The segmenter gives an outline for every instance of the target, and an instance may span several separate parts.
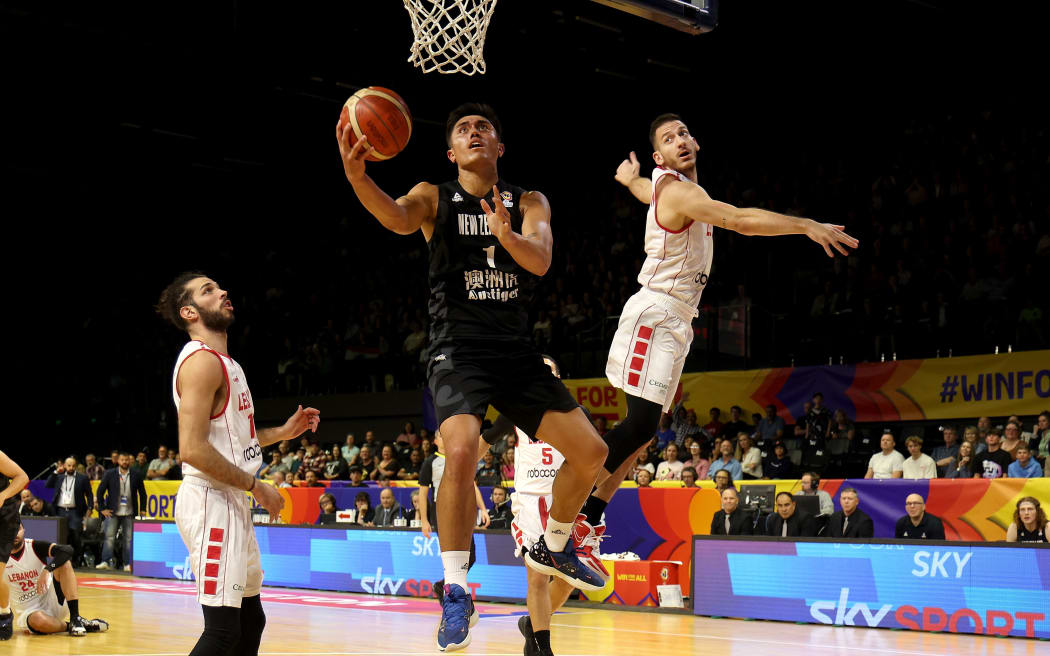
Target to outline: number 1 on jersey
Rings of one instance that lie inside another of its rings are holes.
[[[494,259],[495,249],[495,245],[491,245],[482,249],[486,254],[488,266],[491,268],[496,268]]]

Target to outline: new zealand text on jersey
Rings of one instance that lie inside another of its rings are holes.
[[[519,297],[518,274],[504,272],[494,269],[476,270],[464,271],[464,277],[468,300],[490,300],[504,302]]]
[[[487,220],[484,215],[458,213],[458,220],[459,234],[464,235],[491,235]]]

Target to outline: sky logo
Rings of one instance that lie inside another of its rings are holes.
[[[873,612],[866,603],[854,603],[851,607],[848,601],[849,588],[841,588],[839,601],[815,601],[810,606],[811,617],[822,624],[828,624],[852,626],[857,625],[858,615],[862,616],[867,626],[872,627],[879,626],[882,620],[893,607],[889,604],[882,605],[877,611]],[[824,611],[834,611],[834,618]]]

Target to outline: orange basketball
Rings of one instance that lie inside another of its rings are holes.
[[[374,86],[361,89],[352,95],[346,102],[341,111],[339,123],[341,129],[349,122],[352,132],[350,139],[351,145],[364,135],[375,150],[365,158],[372,161],[388,160],[405,148],[411,135],[412,123],[409,109],[401,97],[390,89]]]

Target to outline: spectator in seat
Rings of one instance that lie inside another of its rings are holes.
[[[20,502],[18,508],[18,515],[26,514],[23,512],[29,510],[29,503],[34,497],[28,488],[23,488],[19,494],[20,498]]]
[[[814,472],[807,472],[800,478],[801,494],[807,496],[818,496],[819,511],[819,516],[830,516],[834,511],[834,506],[830,495],[825,491],[819,489],[819,475]]]
[[[733,438],[737,436],[741,433],[746,433],[750,435],[754,428],[742,420],[742,407],[735,405],[730,408],[730,421],[724,424],[722,428],[722,437],[727,438]]]
[[[972,443],[964,440],[959,446],[958,452],[956,456],[946,469],[944,477],[951,479],[962,478],[964,479],[973,477],[973,466],[975,459],[974,447]]]
[[[344,444],[341,448],[341,457],[349,464],[353,464],[361,449],[355,445],[356,439],[354,433],[347,433]]]
[[[696,414],[694,410],[686,410],[683,405],[689,397],[689,393],[683,393],[679,402],[672,411],[672,421],[671,428],[675,433],[675,443],[680,446],[684,444],[684,439],[688,436],[696,437],[704,431],[697,423]]]
[[[742,468],[740,462],[733,457],[733,445],[731,440],[724,438],[718,446],[718,456],[711,464],[708,471],[708,475],[712,477],[718,472],[722,470],[728,470],[733,480],[739,480],[742,476]]]
[[[765,408],[765,416],[758,423],[756,427],[756,438],[764,442],[772,442],[780,439],[783,437],[785,426],[783,419],[777,415],[776,407],[768,404]]]
[[[318,478],[317,473],[312,470],[307,470],[305,476],[305,487],[324,487],[323,483],[320,482]]]
[[[729,487],[721,493],[721,509],[714,514],[711,525],[710,535],[752,535],[754,531],[754,519],[751,513],[739,508],[739,494],[735,488]]]
[[[689,446],[689,451],[690,458],[683,463],[683,469],[688,468],[692,468],[695,477],[701,479],[706,479],[710,464],[709,460],[702,444],[697,441],[693,441]]]
[[[1009,465],[1008,470],[1008,477],[1013,478],[1036,478],[1043,477],[1043,471],[1040,465],[1031,456],[1031,452],[1028,445],[1022,442],[1015,450],[1016,460]]]
[[[20,514],[24,516],[28,516],[53,517],[57,515],[53,506],[49,503],[37,497],[30,495],[30,498],[26,506]]]
[[[932,456],[936,464],[937,468],[938,477],[945,477],[949,466],[955,461],[959,451],[958,437],[956,427],[948,425],[943,428],[943,436],[944,444],[936,447],[933,451]]]
[[[636,483],[639,488],[647,488],[651,487],[652,475],[648,469],[639,469],[636,476]]]
[[[373,454],[372,448],[366,444],[361,447],[358,458],[358,463],[366,480],[374,480],[375,476],[375,472],[378,463]]]
[[[112,469],[118,467],[120,449],[112,449],[109,459],[110,466],[106,469]],[[134,463],[134,458],[132,458],[132,463]]]
[[[904,457],[901,453],[895,450],[895,439],[891,433],[885,431],[880,440],[881,452],[870,456],[868,470],[864,478],[869,479],[878,479],[901,478],[903,474]]]
[[[375,512],[371,505],[370,497],[367,492],[361,491],[355,497],[355,506],[357,514],[355,523],[364,526],[374,526],[374,518]]]
[[[506,489],[501,486],[495,486],[492,490],[490,498],[493,504],[493,508],[490,512],[490,529],[509,529],[513,518],[510,501],[509,501]]]
[[[1038,415],[1036,424],[1033,430],[1033,437],[1029,444],[1031,450],[1034,456],[1046,470],[1047,466],[1047,459],[1050,454],[1050,411],[1045,410]]]
[[[655,479],[660,481],[677,480],[681,480],[681,471],[685,464],[678,460],[678,446],[672,443],[665,448],[664,454],[665,460],[659,463],[656,469]]]
[[[90,453],[85,455],[84,473],[90,481],[101,480],[106,469],[99,463],[97,461],[95,454]]]
[[[419,512],[420,494],[419,490],[417,489],[412,491],[411,496],[412,507],[409,509],[403,509],[403,515],[406,520],[410,522],[420,518]]]
[[[676,436],[674,431],[671,428],[671,418],[670,414],[666,413],[661,415],[657,434],[659,448],[663,449],[668,444],[674,441]]]
[[[399,480],[418,480],[423,461],[423,451],[419,448],[415,448],[410,451],[408,462],[402,465],[397,476]]]
[[[330,493],[325,493],[320,496],[318,500],[320,512],[315,524],[318,525],[336,522],[336,517],[337,507],[335,497]]]
[[[738,446],[736,457],[740,461],[743,478],[749,480],[760,479],[763,475],[761,450],[756,446],[754,446],[753,441],[750,435],[746,433],[740,433],[737,437]]]
[[[905,507],[907,513],[896,522],[895,537],[899,539],[918,539],[945,540],[945,534],[942,521],[938,518],[925,512],[925,500],[920,494],[911,494],[906,498]]]
[[[810,431],[809,420],[813,405],[811,401],[806,401],[803,406],[803,413],[797,418],[796,423],[793,428],[793,434],[796,439],[801,441],[807,439]]]
[[[766,535],[782,537],[815,537],[815,530],[813,518],[803,511],[798,510],[794,498],[790,493],[785,491],[777,494],[775,503],[776,511],[768,516],[766,522]]]
[[[270,455],[271,459],[269,463],[259,470],[259,477],[272,480],[275,473],[287,471],[287,467],[282,460],[280,452],[277,450],[273,450]]]
[[[1019,445],[1026,442],[1021,437],[1021,425],[1017,422],[1010,421],[1004,427],[1000,448],[1010,455],[1011,459],[1016,459],[1015,452]]]
[[[507,449],[503,454],[501,458],[501,475],[503,481],[513,481],[515,478],[515,449]]]
[[[987,450],[977,455],[974,465],[974,478],[980,478],[993,479],[1005,477],[1012,462],[1012,457],[1001,449],[1001,431],[997,428],[993,428],[988,431],[985,439],[987,446]]]
[[[767,460],[764,468],[765,478],[774,480],[778,480],[790,478],[793,470],[793,464],[787,453],[786,447],[783,442],[778,441],[773,444],[773,452]]]
[[[343,459],[341,449],[339,445],[333,445],[331,450],[329,459],[325,464],[323,475],[325,480],[348,480],[348,463]]]
[[[720,494],[727,488],[735,488],[734,480],[729,470],[723,469],[713,474],[713,479],[716,491]]]
[[[849,419],[844,411],[840,409],[833,413],[831,425],[829,433],[829,440],[839,440],[844,439],[852,442],[856,434],[856,428],[854,423]]]
[[[824,445],[830,434],[832,421],[832,415],[824,405],[824,398],[822,393],[818,392],[812,396],[812,408],[809,414],[808,422],[810,429],[807,437],[810,441],[817,440],[817,449],[823,449]]]
[[[169,458],[168,449],[165,445],[159,445],[157,452],[157,457],[149,463],[146,478],[149,480],[171,480],[169,474],[175,463],[173,459]]]
[[[476,473],[475,480],[478,486],[496,486],[502,484],[502,476],[500,470],[500,466],[496,460],[494,454],[490,448],[485,453]]]
[[[681,473],[681,479],[685,488],[697,488],[696,482],[698,479],[698,473],[693,467],[685,466]]]
[[[974,453],[976,455],[981,453],[987,449],[986,445],[979,435],[977,427],[972,425],[965,427],[962,441],[970,442],[973,447]]]
[[[142,478],[130,468],[132,460],[130,453],[120,453],[118,457],[118,467],[105,472],[98,486],[96,494],[97,506],[104,518],[103,528],[105,537],[100,562],[96,565],[96,569],[109,569],[114,566],[114,550],[118,528],[123,532],[123,559],[125,571],[131,571],[133,523],[135,516],[142,514],[147,505],[147,496]]]
[[[648,462],[648,452],[644,450],[639,453],[636,459],[634,466],[629,470],[629,479],[637,481],[637,471],[644,469],[648,471],[650,475],[650,481],[655,472],[655,468],[652,464]]]
[[[403,518],[403,513],[402,508],[395,498],[390,488],[384,488],[380,494],[380,506],[375,509],[372,521],[376,527],[386,527],[393,526],[395,519]]]
[[[397,475],[401,468],[396,452],[393,446],[389,444],[385,444],[382,448],[381,453],[381,458],[374,471],[373,480],[380,481],[384,481],[397,480]]]
[[[396,437],[395,442],[399,444],[403,444],[411,447],[415,447],[419,445],[419,437],[415,430],[414,423],[408,420],[405,424],[402,432]]]
[[[911,456],[905,460],[902,466],[902,478],[909,479],[931,479],[937,477],[937,469],[935,460],[922,452],[923,439],[913,434],[906,439],[906,446]]]
[[[300,477],[304,477],[307,472],[313,472],[319,477],[323,474],[328,458],[328,454],[320,449],[319,445],[313,439],[307,448],[307,452],[301,464],[299,473]]]
[[[846,487],[840,493],[840,503],[842,510],[832,513],[827,528],[827,537],[843,539],[858,538],[872,538],[874,533],[873,520],[863,511],[859,509],[859,495],[853,487]]]
[[[364,471],[360,465],[353,465],[348,468],[350,483],[349,487],[366,487],[367,485],[364,481]]]
[[[132,468],[139,472],[143,479],[147,479],[148,467],[149,463],[148,460],[148,456],[145,451],[141,451],[136,454],[134,465],[133,463]]]
[[[701,428],[710,436],[720,436],[724,425],[719,419],[720,417],[720,409],[716,407],[712,407],[709,411],[709,416],[711,420]]]
[[[281,471],[276,471],[273,475],[271,480],[276,488],[287,488],[294,487],[287,481],[285,473]]]
[[[1034,497],[1028,496],[1022,498],[1017,502],[1012,522],[1007,530],[1006,541],[1011,542],[1034,543],[1045,543],[1050,542],[1050,523],[1047,518],[1046,512],[1042,509],[1040,501]]]

